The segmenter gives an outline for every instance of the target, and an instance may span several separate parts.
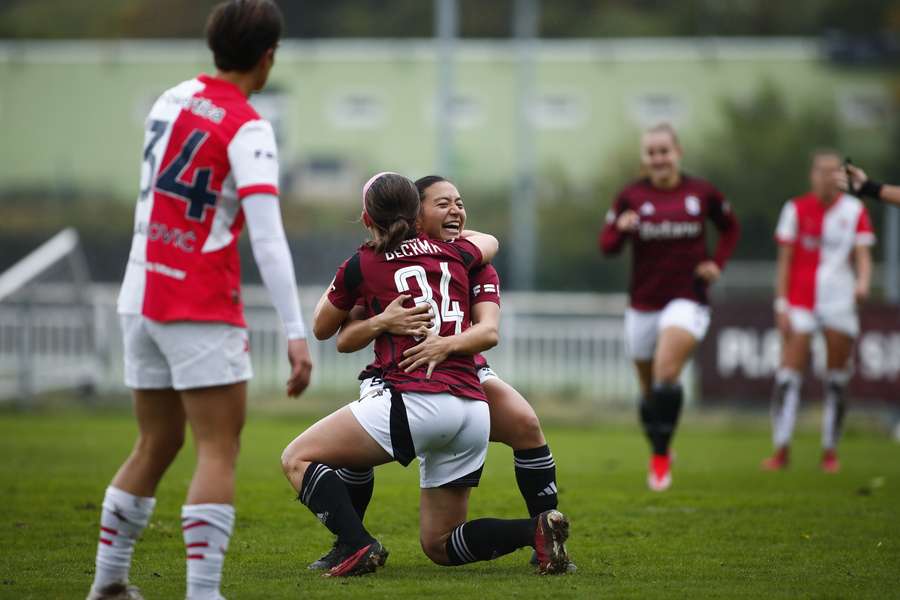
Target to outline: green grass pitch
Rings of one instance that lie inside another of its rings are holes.
[[[310,421],[298,417],[251,415],[245,431],[238,478],[236,531],[227,558],[222,592],[231,600],[246,598],[606,598],[864,598],[898,597],[900,588],[900,447],[882,436],[851,432],[843,446],[844,472],[830,477],[817,470],[818,445],[811,430],[800,436],[788,473],[760,473],[757,463],[769,449],[768,434],[763,427],[699,424],[688,414],[678,435],[673,489],[667,494],[653,494],[644,487],[646,447],[636,427],[548,428],[547,433],[558,467],[562,509],[572,518],[570,551],[579,568],[574,576],[539,577],[526,565],[531,551],[523,550],[492,562],[456,568],[436,567],[420,552],[417,535],[417,469],[391,465],[377,469],[375,494],[366,525],[392,552],[386,568],[371,577],[333,581],[306,570],[305,565],[329,548],[330,535],[294,497],[278,466],[281,448]],[[130,415],[66,412],[28,415],[0,413],[0,598],[84,598],[91,581],[102,491],[133,442],[135,427]],[[157,509],[136,550],[132,578],[148,599],[184,598],[184,559],[178,515],[193,464],[193,451],[187,446],[159,488]],[[510,449],[492,444],[481,487],[472,493],[470,516],[521,517],[525,511],[514,480]]]

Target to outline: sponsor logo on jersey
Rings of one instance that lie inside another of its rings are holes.
[[[640,207],[639,211],[641,215],[653,215],[655,212],[655,207],[651,202],[647,201]]]
[[[701,208],[700,200],[694,195],[690,195],[685,198],[685,209],[687,213],[693,216],[696,216],[700,214]]]
[[[807,235],[800,235],[800,243],[802,247],[806,250],[813,251],[817,250],[821,244],[820,238],[815,236]]]
[[[479,284],[472,287],[472,292],[473,296],[477,296],[482,293],[495,293],[499,294],[498,286],[494,284]]]
[[[658,223],[650,222],[641,222],[639,232],[641,240],[693,238],[699,236],[702,231],[702,226],[700,222],[692,221],[663,221]]]
[[[194,252],[197,235],[192,231],[185,231],[176,227],[170,227],[163,223],[155,222],[148,223],[144,222],[140,222],[136,224],[135,233],[146,235],[150,242],[160,242],[164,245],[171,245],[185,252],[190,253]]]

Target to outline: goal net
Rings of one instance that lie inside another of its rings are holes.
[[[103,354],[98,344],[94,323],[95,319],[90,294],[90,276],[77,232],[69,228],[60,232],[0,274],[0,401],[28,405],[36,394],[57,390],[70,389],[86,393],[93,390],[101,374]]]

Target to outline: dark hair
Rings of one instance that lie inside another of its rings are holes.
[[[378,229],[380,234],[372,244],[375,251],[381,253],[395,250],[403,241],[416,235],[416,219],[419,212],[420,201],[416,186],[408,178],[392,173],[388,173],[381,176],[370,185],[364,199],[366,213],[374,226]]]
[[[425,195],[425,191],[433,185],[440,182],[449,181],[445,178],[438,175],[428,175],[416,180],[415,183],[419,196],[420,200],[423,200]]]
[[[250,71],[256,66],[268,50],[276,47],[282,31],[283,19],[281,11],[272,0],[228,0],[215,6],[207,21],[206,28],[207,45],[213,53],[216,67],[222,71]]]

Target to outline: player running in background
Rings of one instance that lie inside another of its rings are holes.
[[[867,210],[860,200],[841,192],[836,182],[836,172],[843,170],[841,156],[833,150],[820,150],[813,154],[810,174],[811,192],[788,201],[781,213],[775,235],[778,245],[775,316],[783,341],[781,365],[776,374],[772,408],[774,454],[762,463],[764,470],[784,469],[789,463],[789,447],[796,419],[803,373],[808,361],[812,334],[821,329],[825,340],[827,353],[827,369],[824,382],[825,393],[822,428],[822,470],[837,473],[839,465],[836,449],[846,408],[846,389],[851,376],[851,357],[854,341],[860,331],[856,305],[868,297],[871,277],[871,247],[875,238]]]
[[[455,355],[435,366],[429,377],[427,366],[408,371],[400,367],[405,351],[419,343],[415,337],[381,334],[375,341],[376,360],[383,370],[382,383],[351,404],[320,420],[290,443],[283,453],[281,466],[302,501],[338,539],[342,559],[328,573],[335,576],[366,574],[383,564],[388,552],[367,532],[336,469],[347,468],[360,471],[395,460],[406,466],[417,456],[420,462],[420,543],[426,555],[438,565],[457,565],[496,558],[528,545],[536,548],[542,573],[565,572],[568,562],[564,542],[568,534],[568,520],[554,509],[530,519],[504,520],[491,518],[466,521],[469,492],[479,482],[487,450],[490,422],[488,408],[471,356]],[[494,237],[472,232],[452,244],[415,233],[420,201],[414,183],[397,174],[382,173],[369,180],[363,190],[363,221],[373,238],[340,267],[332,284],[317,306],[313,330],[318,339],[333,337],[359,300],[374,314],[406,294],[431,307],[434,322],[427,335],[452,335],[464,332],[470,324],[469,272],[491,259],[498,248]]]
[[[834,183],[842,190],[861,198],[866,197],[893,204],[900,205],[900,186],[882,183],[870,179],[862,169],[847,162],[843,169],[834,172]]]
[[[652,491],[664,491],[671,485],[671,463],[670,446],[683,404],[683,391],[679,379],[683,367],[707,331],[710,317],[706,288],[717,280],[738,239],[740,229],[728,203],[712,183],[680,172],[680,164],[683,153],[674,129],[667,123],[648,129],[641,137],[641,165],[646,177],[628,184],[619,194],[608,212],[599,242],[604,255],[617,255],[629,241],[632,247],[632,268],[630,288],[630,305],[625,314],[625,350],[635,363],[641,389],[640,418],[652,450],[647,484]],[[720,234],[713,257],[708,256],[706,245],[706,220],[710,220]]]
[[[496,269],[489,263],[470,272],[470,303],[472,311],[472,326],[459,335],[426,337],[421,343],[406,351],[406,356],[399,366],[407,370],[414,370],[422,366],[433,368],[455,353],[474,354],[475,364],[490,410],[490,441],[505,443],[513,449],[516,480],[531,518],[557,507],[558,501],[555,463],[534,410],[521,394],[497,376],[478,349],[495,345],[498,340],[500,309],[500,282]],[[394,335],[423,334],[431,315],[427,303],[405,309],[402,305],[409,297],[403,294],[381,312],[367,319],[364,307],[355,306],[338,334],[337,345],[340,352],[354,352],[367,346],[380,335],[385,333]],[[466,210],[458,189],[443,177],[431,175],[415,181],[422,202],[416,229],[433,239],[454,240],[465,230]],[[374,470],[357,471],[341,469],[336,472],[346,485],[355,509],[362,520],[374,490]],[[374,363],[360,374],[362,396],[373,385],[379,385],[382,370]],[[330,569],[337,558],[338,552],[336,544],[330,552],[309,566],[313,569]]]
[[[248,379],[252,376],[241,295],[237,241],[246,219],[255,260],[287,333],[291,374],[286,393],[297,396],[308,385],[311,367],[291,257],[281,222],[278,200],[278,164],[273,128],[248,104],[247,97],[266,83],[282,27],[281,13],[270,0],[234,0],[219,5],[211,12],[206,32],[218,71],[215,76],[202,75],[167,90],[154,104],[146,122],[141,187],[136,207],[134,237],[118,304],[124,339],[125,383],[132,388],[139,435],[133,451],[114,477],[103,500],[95,575],[88,600],[141,598],[128,579],[134,545],[152,515],[156,487],[183,444],[186,422],[192,427],[198,462],[181,515],[187,562],[187,599],[217,600],[224,557],[234,525],[234,473],[245,412]]]

